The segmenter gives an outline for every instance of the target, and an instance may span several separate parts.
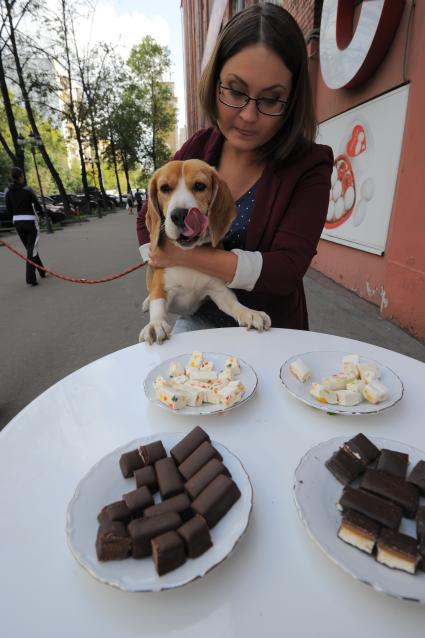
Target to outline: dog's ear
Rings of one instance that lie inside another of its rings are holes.
[[[148,185],[148,204],[146,216],[146,225],[149,230],[151,247],[155,248],[158,244],[160,236],[161,224],[162,218],[159,206],[157,194],[157,178],[155,172]]]
[[[212,246],[216,247],[220,241],[224,236],[230,227],[233,220],[236,216],[236,209],[231,192],[226,183],[221,179],[216,171],[213,171],[213,195],[208,214],[209,220],[209,227]]]

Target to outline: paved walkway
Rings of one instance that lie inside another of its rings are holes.
[[[25,284],[24,263],[0,244],[0,332],[1,346],[0,429],[40,393],[68,374],[98,358],[137,342],[139,332],[148,317],[141,314],[141,304],[146,294],[144,268],[108,284],[86,285],[67,283],[49,276],[33,289]],[[135,231],[135,218],[122,211],[100,219],[94,218],[86,223],[76,224],[50,235],[42,234],[39,253],[47,267],[72,277],[102,278],[122,271],[140,261]],[[425,346],[389,322],[381,319],[375,307],[316,272],[311,270],[305,279],[312,330],[340,335],[373,343],[425,361]],[[22,252],[22,247],[17,235],[2,233],[1,237]]]

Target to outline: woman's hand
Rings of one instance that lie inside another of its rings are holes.
[[[161,246],[149,250],[149,257],[148,264],[155,268],[163,268],[180,265],[184,255],[181,254],[187,251],[185,251],[174,244],[168,238],[164,238],[161,242]]]

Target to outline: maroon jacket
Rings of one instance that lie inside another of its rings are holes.
[[[308,329],[308,316],[302,279],[314,256],[325,221],[329,202],[330,181],[333,164],[332,148],[322,145],[314,144],[301,158],[278,164],[268,164],[258,182],[255,199],[247,232],[245,249],[249,251],[261,251],[263,260],[262,272],[252,291],[235,290],[240,302],[254,309],[263,310],[271,316],[272,326],[299,329]],[[177,160],[200,158],[213,166],[218,166],[224,138],[218,130],[210,128],[201,130],[191,137],[173,157]],[[137,230],[140,245],[149,242],[149,233],[145,225],[146,205],[138,213]]]

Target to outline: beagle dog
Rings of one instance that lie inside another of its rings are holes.
[[[229,188],[212,167],[201,160],[194,159],[183,161],[172,161],[155,171],[148,186],[149,195],[146,222],[150,235],[151,248],[157,246],[164,234],[183,250],[206,244],[216,247],[229,229],[237,213]],[[235,319],[239,325],[263,331],[271,327],[271,321],[266,313],[250,309],[242,305],[222,280],[185,267],[152,268],[147,266],[147,286],[149,295],[142,305],[145,312],[149,307],[150,321],[140,332],[139,341],[163,343],[170,336],[171,328],[167,321],[167,311],[179,314],[194,314],[206,297],[211,298],[221,310]]]

